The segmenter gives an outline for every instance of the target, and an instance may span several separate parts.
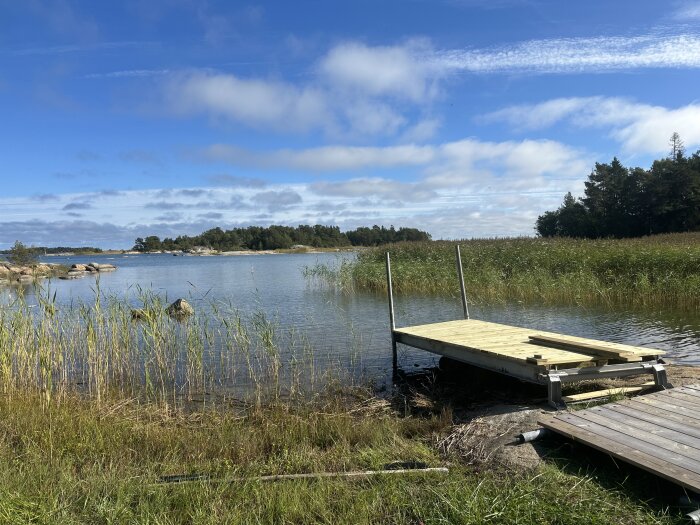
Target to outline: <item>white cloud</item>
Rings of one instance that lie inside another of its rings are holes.
[[[700,35],[689,33],[675,35],[655,34],[627,37],[602,37],[534,40],[485,49],[447,50],[436,53],[435,60],[439,67],[449,70],[477,73],[506,73],[515,72],[540,73],[589,73],[641,68],[700,68]]]
[[[194,71],[172,76],[166,84],[166,95],[169,106],[173,112],[185,114],[205,113],[215,119],[224,118],[245,123],[254,127],[262,127],[283,130],[307,130],[318,127],[324,128],[333,127],[333,119],[325,95],[321,90],[311,87],[300,88],[287,83],[257,79],[242,79],[230,74],[212,73]]]
[[[230,228],[234,226],[307,223],[334,224],[347,228],[375,224],[413,226],[428,230],[436,237],[531,234],[535,218],[545,210],[556,208],[567,191],[578,193],[592,163],[585,154],[558,142],[533,140],[494,142],[467,139],[428,146],[406,145],[368,148],[345,146],[264,152],[256,153],[219,146],[217,152],[230,162],[244,162],[262,167],[325,171],[363,170],[367,175],[342,178],[335,174],[324,180],[283,184],[268,182],[264,189],[252,184],[89,193],[56,194],[45,198],[33,197],[0,199],[0,207],[4,212],[0,230],[7,233],[6,237],[39,244],[98,244],[104,247],[129,247],[136,236],[194,234],[215,226]],[[77,225],[69,214],[74,212],[70,203],[92,203],[88,216]]]
[[[626,152],[636,154],[658,154],[668,152],[668,139],[673,132],[678,132],[688,148],[700,147],[700,103],[693,103],[676,108],[669,108],[644,104],[621,98],[586,97],[555,99],[538,104],[513,106],[495,112],[482,117],[488,121],[504,121],[517,128],[524,129],[534,129],[547,127],[562,121],[568,121],[579,127],[593,127],[608,128],[610,136],[621,143]]]
[[[674,18],[681,21],[687,21],[700,20],[700,1],[696,0],[691,0],[682,3],[678,9],[674,12]]]
[[[506,74],[521,72],[532,74],[567,73],[572,74],[648,68],[700,68],[700,36],[693,33],[671,35],[655,34],[627,37],[606,37],[532,40],[492,48],[434,50],[429,40],[414,40],[395,46],[372,46],[356,41],[342,43],[332,48],[318,59],[312,75],[300,83],[259,77],[245,78],[228,73],[197,70],[177,73],[155,70],[120,71],[89,75],[93,77],[110,77],[163,75],[165,101],[171,113],[188,115],[206,114],[216,121],[223,120],[237,122],[256,128],[287,133],[320,131],[333,138],[353,139],[382,136],[396,137],[403,142],[430,140],[439,125],[439,119],[427,118],[446,78],[460,74]],[[547,125],[578,109],[581,99],[557,99],[539,110],[539,126]],[[525,120],[533,121],[535,116],[525,115]]]
[[[205,160],[230,162],[235,165],[253,166],[259,169],[279,169],[322,172],[363,171],[371,173],[402,168],[401,178],[413,177],[416,182],[406,182],[377,176],[357,177],[339,182],[317,182],[309,187],[315,193],[340,197],[356,198],[374,196],[406,202],[424,202],[435,198],[443,193],[470,192],[475,194],[496,192],[557,191],[562,195],[569,191],[577,191],[593,162],[592,158],[583,152],[559,142],[548,140],[534,140],[490,142],[473,139],[466,139],[442,144],[418,146],[414,145],[377,147],[333,146],[295,150],[255,152],[225,145],[211,146],[200,154]]]
[[[333,47],[321,61],[319,67],[322,74],[333,84],[340,87],[364,92],[374,96],[389,95],[407,99],[418,103],[432,98],[437,94],[436,78],[439,74],[439,70],[425,58],[429,51],[429,44],[425,41],[412,41],[400,46],[380,46],[372,47],[356,42],[349,42]]]
[[[434,147],[430,146],[404,145],[383,147],[327,146],[302,150],[284,150],[256,152],[222,144],[218,144],[209,147],[199,153],[200,158],[212,161],[223,161],[236,165],[251,166],[259,168],[271,168],[278,167],[296,170],[329,171],[387,168],[424,165],[433,160],[435,153]]]
[[[440,119],[434,118],[427,118],[417,122],[417,123],[404,131],[400,137],[400,141],[406,143],[424,142],[434,137],[441,125]]]
[[[359,198],[376,197],[386,200],[405,202],[417,202],[428,201],[437,197],[437,193],[424,184],[418,183],[408,183],[395,180],[380,178],[360,178],[337,182],[321,182],[310,185],[310,190],[316,194],[327,196]]]

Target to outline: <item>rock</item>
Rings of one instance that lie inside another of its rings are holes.
[[[85,266],[88,271],[107,272],[115,271],[116,267],[111,264],[99,264],[93,262]]]
[[[146,310],[142,309],[133,309],[130,311],[131,319],[134,320],[142,320],[146,318],[148,314]]]
[[[189,316],[194,314],[194,309],[185,299],[179,298],[166,308],[166,313],[171,317],[177,319],[182,319]]]
[[[87,269],[86,265],[82,264],[74,264],[71,266],[71,270],[86,271]]]
[[[68,280],[73,279],[77,279],[85,276],[89,272],[74,271],[70,271],[64,275],[59,276],[59,279]]]
[[[83,277],[89,274],[89,272],[76,269],[71,269],[64,275],[59,276],[60,279],[75,279]]]

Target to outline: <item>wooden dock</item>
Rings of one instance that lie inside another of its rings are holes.
[[[464,319],[452,321],[397,328],[395,321],[390,256],[386,254],[387,285],[394,369],[397,368],[397,344],[402,344],[425,350],[465,363],[531,382],[547,385],[550,404],[558,408],[563,407],[562,384],[569,382],[614,377],[622,377],[647,373],[653,374],[656,387],[665,388],[668,384],[665,371],[659,357],[664,351],[655,349],[608,342],[544,331],[470,319],[462,270],[460,251],[456,246],[457,273],[460,281]]]
[[[700,385],[693,385],[645,395],[619,402],[573,412],[563,412],[542,416],[539,421],[542,426],[576,441],[583,443],[608,454],[615,458],[631,464],[662,477],[696,493],[700,493]]]
[[[392,331],[393,341],[429,351],[465,363],[531,382],[548,385],[551,405],[562,405],[561,383],[610,377],[620,377],[647,373],[654,374],[657,385],[666,386],[665,373],[657,358],[665,352],[660,350],[614,343],[471,319],[397,328]]]

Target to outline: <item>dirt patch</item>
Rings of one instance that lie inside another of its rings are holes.
[[[539,442],[522,444],[517,444],[517,435],[538,428],[537,419],[541,414],[552,411],[546,401],[546,388],[467,366],[460,366],[433,370],[404,378],[403,386],[398,387],[398,402],[415,415],[449,410],[452,415],[453,424],[449,431],[436,438],[436,447],[447,457],[473,466],[478,469],[493,468],[502,468],[510,470],[527,470],[536,468],[553,449]],[[565,386],[565,394],[591,391],[617,387],[638,385],[650,380],[649,374],[631,378],[588,381]],[[666,365],[669,380],[674,387],[700,383],[700,367]]]

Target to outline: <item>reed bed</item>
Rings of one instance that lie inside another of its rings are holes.
[[[455,267],[455,244],[461,245],[465,283],[470,301],[482,302],[516,301],[561,304],[600,304],[700,309],[700,233],[692,233],[660,235],[634,239],[607,239],[597,240],[558,238],[515,238],[403,243],[359,252],[355,260],[342,262],[336,266],[318,266],[306,269],[307,276],[347,291],[359,290],[386,291],[386,281],[384,255],[387,250],[391,255],[394,290],[398,293],[443,294],[456,295],[460,292]]]
[[[344,363],[339,356],[328,356],[312,350],[304,335],[292,329],[281,327],[276,319],[261,311],[245,316],[229,304],[211,303],[200,307],[194,316],[179,320],[167,316],[164,299],[150,291],[139,290],[135,301],[139,306],[137,316],[132,302],[120,298],[104,296],[97,287],[92,302],[59,305],[48,289],[38,293],[36,303],[27,301],[21,293],[13,300],[0,307],[0,393],[10,398],[38,393],[48,402],[79,394],[95,400],[138,397],[145,400],[177,405],[192,403],[204,405],[236,399],[259,404],[284,398],[294,399],[312,395],[320,388],[333,383],[353,384],[356,356],[351,352],[345,357],[353,363]]]

